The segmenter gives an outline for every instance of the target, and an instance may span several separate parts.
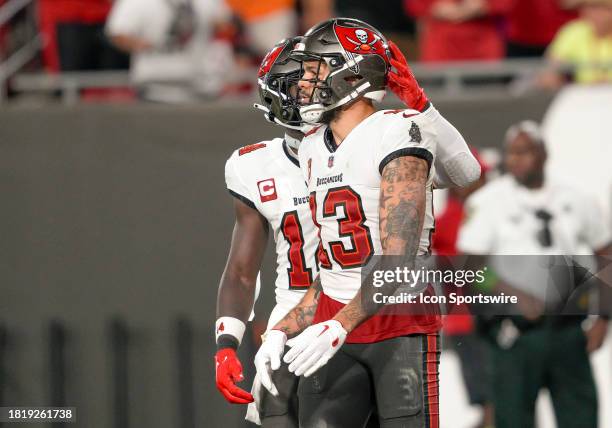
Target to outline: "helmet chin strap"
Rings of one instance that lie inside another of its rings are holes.
[[[271,117],[270,110],[266,107],[263,105],[256,103],[255,104],[254,102],[253,107],[262,111],[266,114],[264,114],[265,119],[269,122],[274,123],[273,119]]]
[[[369,92],[364,95],[364,98],[367,98],[372,100],[376,102],[382,102],[386,94],[386,91],[382,90],[380,91],[375,91]]]
[[[307,133],[315,127],[311,124],[307,123],[303,123],[299,125],[291,125],[284,123],[274,116],[266,106],[254,102],[253,106],[258,109],[264,112],[264,116],[268,122],[276,124],[282,126],[282,127],[299,131],[303,133]]]
[[[321,103],[300,107],[300,115],[304,121],[310,124],[314,125],[319,123],[322,116],[328,109]]]
[[[332,110],[360,97],[363,92],[371,86],[370,82],[365,82],[360,86],[343,98],[333,104],[326,106],[321,103],[314,104],[300,107],[300,117],[306,122],[312,124],[316,124],[320,123],[321,118],[325,112]],[[364,97],[369,96],[366,93]]]

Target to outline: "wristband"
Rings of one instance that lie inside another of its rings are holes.
[[[239,344],[237,340],[234,336],[227,334],[218,337],[216,345],[217,345],[217,351],[230,348],[231,349],[235,351],[237,351]]]
[[[221,317],[217,319],[215,325],[215,329],[216,343],[218,343],[220,336],[224,335],[228,335],[234,337],[239,345],[241,343],[246,327],[245,323],[238,319],[233,317]]]

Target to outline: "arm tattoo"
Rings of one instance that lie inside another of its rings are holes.
[[[413,157],[400,157],[390,162],[385,168],[382,175],[379,212],[380,216],[380,236],[384,254],[413,256],[417,254],[423,222],[425,206],[425,196],[428,168],[424,160]]]
[[[429,170],[426,160],[408,156],[395,159],[385,166],[382,176],[380,190],[379,222],[381,243],[384,255],[391,255],[398,256],[402,263],[412,267],[418,251],[425,213],[426,186]],[[375,303],[373,297],[375,292],[391,295],[396,291],[398,284],[389,284],[377,289],[373,288],[372,281],[364,278],[361,288],[356,295],[334,318],[341,322],[345,329],[349,332],[362,322],[376,313],[384,305]],[[383,259],[381,264],[373,270],[385,269],[384,263],[390,263]]]
[[[294,335],[300,332],[312,324],[322,289],[321,281],[318,275],[298,305],[293,308],[286,316],[272,328],[283,331],[288,336]]]
[[[395,236],[402,240],[407,241],[418,234],[418,223],[413,221],[413,219],[418,218],[418,209],[417,205],[414,201],[404,200],[400,200],[396,206],[389,205],[386,225],[385,229],[387,236]]]

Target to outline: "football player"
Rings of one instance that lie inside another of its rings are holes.
[[[217,387],[230,403],[244,404],[254,402],[253,395],[235,385],[243,379],[241,364],[236,354],[254,303],[256,282],[270,230],[275,240],[277,257],[276,304],[269,318],[269,326],[274,325],[293,307],[300,301],[317,276],[318,270],[315,260],[315,252],[318,241],[308,202],[308,192],[299,168],[297,149],[303,135],[297,105],[293,109],[283,101],[291,89],[296,90],[301,65],[288,57],[296,42],[296,38],[279,42],[264,59],[258,73],[259,92],[262,105],[256,106],[266,111],[266,118],[286,127],[285,136],[243,147],[233,152],[225,167],[226,186],[234,198],[235,223],[228,260],[222,276],[218,293],[216,331],[217,352],[215,357]],[[274,375],[274,387],[265,384],[272,392],[262,391],[255,410],[251,404],[247,417],[253,421],[262,423],[264,427],[297,427],[297,377],[288,372],[286,363],[282,368],[279,360],[274,360],[272,367],[279,370]],[[309,309],[304,309],[305,316],[317,306],[315,300]],[[256,380],[252,393],[259,391]]]
[[[439,316],[436,311],[412,314],[390,311],[379,313],[380,305],[370,301],[373,290],[362,287],[361,272],[374,255],[396,255],[408,260],[429,253],[430,237],[433,227],[432,194],[436,150],[452,140],[446,148],[467,154],[458,158],[451,154],[463,176],[446,170],[448,179],[471,181],[478,178],[481,170],[460,135],[427,101],[397,49],[392,54],[383,35],[371,26],[359,20],[336,18],[313,27],[296,46],[293,57],[301,60],[303,67],[297,98],[302,120],[323,125],[309,132],[301,143],[299,156],[302,172],[310,193],[309,203],[320,238],[317,256],[320,267],[320,285],[309,290],[302,301],[270,330],[255,359],[258,373],[265,380],[283,355],[285,344],[292,348],[282,358],[294,374],[304,376],[298,387],[300,426],[313,427],[324,423],[328,427],[364,426],[375,406],[381,427],[437,427],[439,423],[438,408]],[[381,101],[389,79],[400,93],[411,100],[416,110],[376,110],[372,101]],[[302,315],[315,298],[319,302],[313,319],[306,320]],[[388,76],[393,64],[399,73]],[[314,324],[304,329],[305,322]]]

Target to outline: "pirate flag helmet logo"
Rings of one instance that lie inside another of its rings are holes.
[[[365,27],[359,28],[349,27],[337,24],[334,27],[335,34],[350,62],[354,61],[355,65],[352,68],[352,72],[359,73],[359,67],[358,62],[354,59],[356,55],[370,55],[372,54],[380,56],[390,68],[388,49],[385,42],[382,37],[377,34],[373,31]]]

